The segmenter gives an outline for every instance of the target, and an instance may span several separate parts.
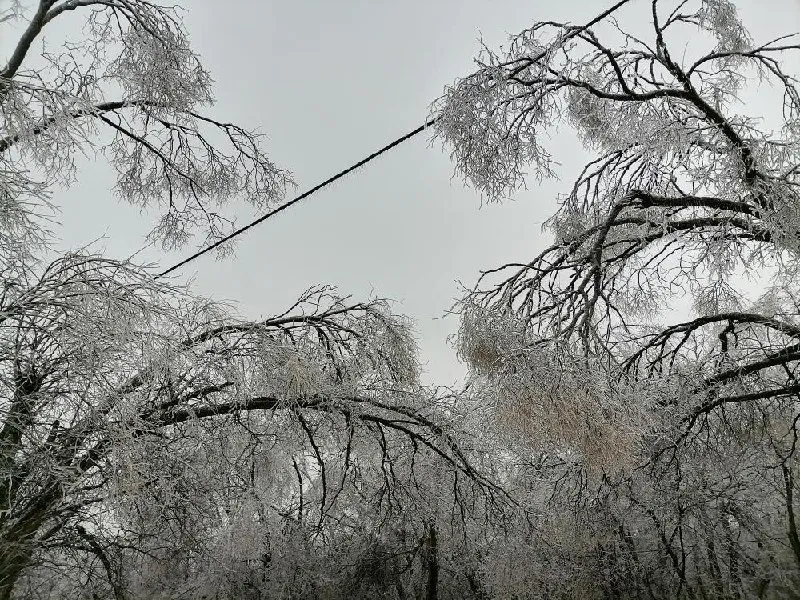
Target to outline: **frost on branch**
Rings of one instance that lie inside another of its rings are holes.
[[[782,139],[761,131],[753,118],[728,112],[747,68],[780,85],[789,101],[786,118],[793,116],[794,78],[782,70],[777,55],[798,49],[778,39],[753,50],[730,2],[687,2],[667,8],[667,3],[655,3],[649,37],[617,30],[601,37],[594,29],[550,22],[536,24],[515,37],[503,56],[485,50],[479,70],[448,89],[436,107],[440,116],[437,134],[452,150],[458,171],[495,199],[521,181],[526,163],[539,170],[539,144],[541,127],[559,118],[570,122],[597,156],[585,166],[548,226],[556,238],[553,245],[527,264],[510,264],[485,276],[470,303],[514,312],[529,331],[546,339],[562,337],[579,341],[585,351],[614,355],[614,347],[637,335],[638,319],[655,316],[677,289],[687,290],[700,314],[736,309],[741,300],[727,280],[753,269],[792,269],[798,258],[798,145],[795,138]],[[713,31],[719,45],[708,52],[680,55],[670,52],[667,41],[676,29],[689,34],[697,29]]]
[[[752,48],[752,41],[748,32],[739,17],[735,5],[728,0],[703,0],[701,8],[698,12],[700,26],[711,32],[719,42],[714,51],[738,53],[745,52]]]
[[[485,515],[502,490],[488,478],[492,460],[481,453],[476,436],[460,430],[468,416],[453,394],[422,387],[410,323],[379,298],[359,303],[326,287],[309,289],[284,314],[250,319],[153,276],[150,269],[98,256],[72,253],[47,261],[49,234],[42,227],[52,188],[71,183],[76,173],[75,153],[104,154],[118,171],[116,190],[125,200],[157,214],[151,239],[176,248],[198,232],[217,239],[230,224],[219,207],[239,196],[261,209],[276,203],[291,180],[263,154],[259,134],[205,114],[212,102],[211,79],[190,47],[175,9],[144,0],[43,0],[22,14],[2,13],[0,21],[21,15],[26,30],[0,71],[0,430],[0,597],[214,597],[282,596],[307,564],[319,569],[308,580],[334,571],[330,558],[342,547],[357,565],[335,575],[347,591],[353,571],[380,584],[369,570],[388,539],[407,550],[413,564],[385,572],[418,581],[422,560],[413,556],[421,540],[432,541],[440,517],[453,525],[439,539],[466,534],[474,513]],[[55,21],[80,15],[88,18],[85,38],[58,48],[42,46]]]
[[[486,270],[463,301],[459,351],[471,368],[470,390],[492,408],[498,425],[516,445],[514,456],[529,464],[533,503],[542,522],[543,563],[554,561],[565,568],[539,589],[558,589],[564,597],[790,597],[797,595],[800,536],[795,525],[798,472],[800,337],[796,280],[800,263],[800,146],[798,142],[797,39],[790,36],[759,44],[751,41],[729,1],[636,2],[651,17],[646,26],[623,30],[621,14],[635,3],[630,2],[596,28],[545,22],[521,32],[502,56],[486,51],[478,71],[447,89],[438,106],[437,135],[452,152],[456,169],[489,197],[499,198],[521,182],[526,169],[540,170],[542,131],[556,119],[571,125],[592,155],[546,225],[554,239],[538,254]],[[783,92],[783,127],[770,132],[737,101],[737,94],[753,75]],[[673,42],[694,35],[687,48]]]
[[[549,57],[560,49],[560,39],[547,46],[540,46],[533,32],[525,32],[514,48],[542,56],[541,64],[528,61],[504,60],[486,47],[478,59],[479,71],[447,88],[444,95],[434,104],[433,111],[438,118],[436,125],[436,137],[450,148],[451,158],[461,174],[486,196],[489,201],[497,201],[514,191],[520,184],[528,165],[532,165],[539,178],[552,176],[550,155],[540,143],[541,135],[557,117],[559,107],[556,99],[546,84],[538,84],[530,88],[530,97],[522,97],[516,92],[517,84],[513,73],[530,69],[546,77]]]
[[[212,80],[190,45],[177,8],[142,1],[62,1],[41,3],[42,14],[28,14],[33,45],[22,38],[5,68],[0,71],[0,168],[17,172],[28,189],[20,191],[19,205],[44,202],[43,191],[34,184],[39,178],[46,189],[55,184],[69,184],[75,179],[75,154],[104,154],[118,173],[116,192],[126,201],[152,211],[156,221],[149,238],[167,249],[180,247],[200,233],[200,244],[217,240],[228,231],[233,222],[222,209],[231,199],[243,200],[261,210],[279,201],[292,181],[289,174],[275,165],[263,152],[263,137],[258,133],[205,113],[213,106]],[[33,52],[47,37],[51,22],[78,14],[86,15],[86,37],[50,51]]]
[[[526,344],[523,324],[507,313],[497,314],[478,305],[467,305],[462,308],[462,318],[457,340],[459,357],[480,373],[492,373],[503,368],[504,364],[525,348]]]
[[[509,312],[497,313],[475,305],[462,307],[462,320],[458,340],[460,357],[484,380],[479,394],[492,404],[500,423],[511,434],[550,452],[574,452],[592,473],[614,472],[628,465],[636,454],[641,437],[652,429],[650,407],[642,398],[651,397],[657,387],[650,383],[640,387],[624,379],[617,379],[599,362],[572,353],[569,348],[531,336],[521,319]]]
[[[283,314],[258,320],[235,318],[228,309],[161,282],[136,266],[95,256],[67,255],[40,269],[29,269],[0,295],[0,574],[6,589],[25,574],[25,585],[64,576],[72,569],[80,569],[86,552],[74,548],[75,540],[95,536],[121,574],[112,581],[150,596],[158,586],[189,586],[239,527],[235,515],[247,516],[252,538],[238,540],[257,558],[263,550],[267,527],[280,531],[288,522],[322,537],[361,525],[348,506],[368,514],[392,514],[418,497],[420,486],[407,483],[431,470],[467,495],[495,489],[457,442],[458,420],[452,401],[419,385],[416,353],[408,321],[393,314],[385,301],[353,302],[328,288],[311,289]],[[65,548],[64,567],[53,574],[40,567]],[[20,524],[35,532],[50,531],[46,548],[18,530]],[[186,557],[183,570],[160,568],[176,556]],[[223,578],[225,569],[213,564],[212,571]]]
[[[119,83],[124,92],[124,96],[158,108],[169,107],[181,110],[190,110],[212,103],[212,79],[201,63],[198,56],[191,50],[187,36],[177,18],[166,12],[145,13],[146,23],[130,24],[121,39],[122,50],[114,61],[109,64],[105,76]],[[96,21],[92,25],[96,32],[102,25]]]

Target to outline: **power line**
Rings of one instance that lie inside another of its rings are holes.
[[[395,147],[420,133],[427,128],[435,124],[439,116],[430,119],[420,126],[396,139],[375,152],[310,189],[217,241],[193,254],[155,276],[156,279],[163,277],[236,237],[275,215],[299,202],[362,166]],[[632,0],[619,0],[618,2],[582,26],[571,28],[565,37],[569,39],[578,35],[607,17]],[[546,56],[546,49],[530,61],[534,64]]]
[[[206,247],[189,256],[155,276],[156,279],[163,277],[216,248],[228,241],[242,234],[266,220],[306,198],[371,161],[386,152],[420,133],[435,123],[439,117],[434,117],[415,129],[398,138],[359,161],[285,203],[270,211],[244,226],[235,230],[229,234]]]

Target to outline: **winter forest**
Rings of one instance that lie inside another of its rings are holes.
[[[215,110],[213,78],[190,43],[184,7],[152,0],[0,0],[0,32],[9,51],[0,56],[0,600],[21,599],[554,599],[771,599],[800,597],[800,44],[790,21],[782,38],[753,39],[731,0],[626,0],[599,2],[592,19],[577,23],[545,20],[523,24],[502,49],[484,44],[473,66],[432,102],[424,135],[449,158],[455,175],[493,204],[558,173],[550,145],[562,130],[574,131],[591,157],[575,179],[561,179],[557,208],[544,225],[546,248],[503,265],[479,264],[454,307],[460,325],[452,349],[470,370],[461,388],[423,384],[413,324],[389,298],[350,296],[348,291],[316,283],[280,313],[254,320],[198,293],[156,265],[112,258],[88,245],[82,251],[56,251],[61,192],[82,176],[76,161],[82,155],[111,166],[117,179],[106,193],[140,209],[151,226],[146,243],[189,254],[221,240],[234,228],[225,208],[249,203],[256,215],[278,208],[295,194],[291,166],[267,152],[257,129]],[[776,100],[768,115],[752,114],[741,98],[747,86],[762,86]],[[83,22],[81,35],[62,41],[60,22]],[[217,258],[227,261],[234,242],[225,242]]]

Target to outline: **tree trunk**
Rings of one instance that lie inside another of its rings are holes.
[[[23,571],[30,565],[36,546],[36,535],[52,513],[51,511],[63,492],[59,481],[52,481],[47,485],[41,487],[36,497],[12,517],[6,516],[6,526],[0,529],[0,600],[10,600],[14,587]]]
[[[30,560],[31,556],[31,552],[25,547],[21,547],[17,544],[7,544],[3,541],[0,541],[0,600],[11,600],[13,591],[16,583],[23,570]]]
[[[791,467],[788,467],[784,464],[782,468],[784,479],[786,496],[786,500],[788,527],[788,536],[795,559],[800,567],[800,534],[798,534],[798,529],[795,517],[793,491],[794,493],[794,482]]]
[[[425,600],[437,600],[438,596],[438,576],[439,572],[438,553],[436,530],[434,524],[428,525],[428,533],[426,543],[427,573],[427,578]]]

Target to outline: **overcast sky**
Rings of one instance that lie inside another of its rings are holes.
[[[543,0],[226,0],[185,0],[187,25],[195,45],[215,79],[218,103],[212,113],[268,134],[267,150],[275,162],[293,172],[301,192],[425,121],[429,103],[442,93],[443,87],[471,71],[479,37],[494,48],[534,21],[552,19],[583,23],[608,5],[597,0],[551,2]],[[283,311],[307,286],[328,283],[359,300],[371,294],[396,300],[396,309],[415,320],[426,382],[451,385],[465,374],[445,338],[458,329],[455,317],[441,318],[459,294],[459,281],[472,286],[480,269],[531,257],[548,242],[539,227],[555,208],[556,194],[565,192],[584,155],[567,128],[563,128],[550,139],[550,148],[561,163],[561,180],[531,187],[512,202],[481,207],[480,197],[455,178],[448,157],[421,135],[239,239],[235,257],[219,262],[207,255],[186,267],[180,277],[194,279],[193,289],[214,299],[235,301],[238,313],[252,318]],[[83,163],[79,183],[55,199],[63,206],[62,247],[74,247],[105,235],[99,246],[112,256],[126,256],[141,246],[149,220],[111,197],[112,175],[102,163]],[[800,0],[740,0],[737,4],[756,41],[800,29]],[[142,256],[169,266],[183,254],[164,256],[151,251]],[[254,215],[242,209],[239,225]]]

